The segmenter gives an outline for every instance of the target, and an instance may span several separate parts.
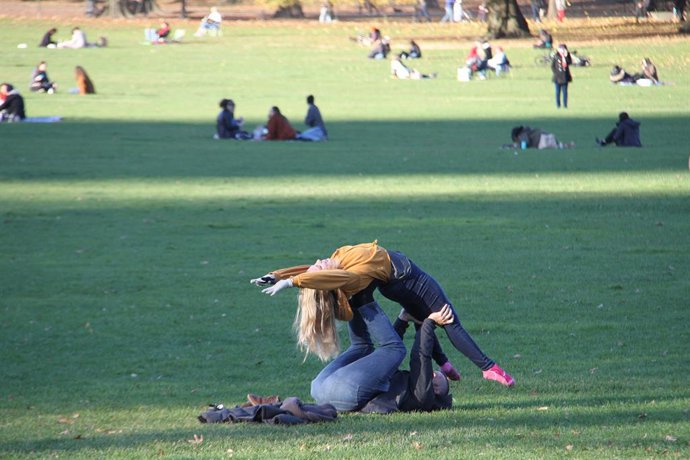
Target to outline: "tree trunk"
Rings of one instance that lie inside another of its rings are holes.
[[[301,3],[297,0],[293,4],[280,6],[273,16],[275,18],[304,18],[304,14]]]
[[[187,0],[180,0],[181,5],[180,16],[182,19],[187,18],[186,1]]]
[[[514,38],[525,37],[530,35],[529,27],[517,3],[517,0],[487,0],[486,5],[488,9],[487,20],[488,25],[487,32],[491,38]]]

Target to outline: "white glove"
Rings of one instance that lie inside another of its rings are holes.
[[[250,283],[259,286],[271,285],[275,284],[276,280],[274,275],[269,273],[259,278],[250,280]]]
[[[284,280],[279,280],[276,284],[272,286],[262,290],[262,293],[268,294],[272,296],[280,291],[293,286],[291,278]]]

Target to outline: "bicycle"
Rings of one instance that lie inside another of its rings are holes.
[[[577,49],[570,52],[572,60],[572,65],[582,67],[591,66],[591,59],[587,56],[578,54]],[[550,65],[553,59],[554,53],[553,52],[549,53],[546,52],[541,55],[536,57],[534,60],[535,65],[543,67]]]

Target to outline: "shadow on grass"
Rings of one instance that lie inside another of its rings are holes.
[[[147,122],[84,122],[67,120],[61,123],[48,125],[26,124],[0,126],[4,145],[14,145],[0,156],[0,180],[46,179],[80,179],[194,177],[244,177],[290,175],[421,174],[491,174],[576,171],[585,172],[687,170],[689,151],[683,138],[687,117],[659,117],[642,121],[642,138],[644,147],[640,149],[598,148],[593,138],[603,136],[614,126],[615,119],[587,118],[572,119],[498,120],[333,122],[328,124],[331,140],[325,143],[226,141],[213,140],[214,124]],[[527,123],[553,133],[563,142],[576,141],[577,147],[571,150],[531,150],[514,153],[513,149],[501,149],[502,145],[510,142],[511,127]]]

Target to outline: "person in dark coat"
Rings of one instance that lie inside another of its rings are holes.
[[[570,67],[572,63],[572,58],[565,44],[560,44],[552,59],[551,67],[553,75],[552,80],[555,85],[556,107],[561,108],[561,94],[562,96],[562,104],[565,109],[568,105],[568,86],[571,81],[572,83],[572,76],[570,71]]]
[[[234,101],[230,99],[222,99],[219,104],[221,111],[217,117],[217,131],[214,138],[219,139],[235,139],[241,131],[241,127],[244,122],[244,118],[235,119],[234,115],[235,105]]]
[[[0,86],[0,122],[15,122],[24,120],[26,118],[24,100],[20,93],[9,83],[2,83]]]
[[[30,90],[33,92],[44,92],[49,94],[53,94],[57,89],[57,84],[51,81],[50,80],[47,74],[47,65],[45,61],[41,61],[33,72],[31,79]]]
[[[614,143],[619,147],[641,147],[640,133],[639,128],[641,123],[630,118],[627,112],[621,112],[619,115],[619,120],[616,124],[616,127],[602,140],[596,137],[596,143],[601,146],[605,146]]]
[[[41,43],[40,41],[39,47],[47,47],[51,45],[56,47],[57,43],[57,42],[52,39],[53,35],[57,32],[57,28],[52,28],[46,32],[42,38]]]

